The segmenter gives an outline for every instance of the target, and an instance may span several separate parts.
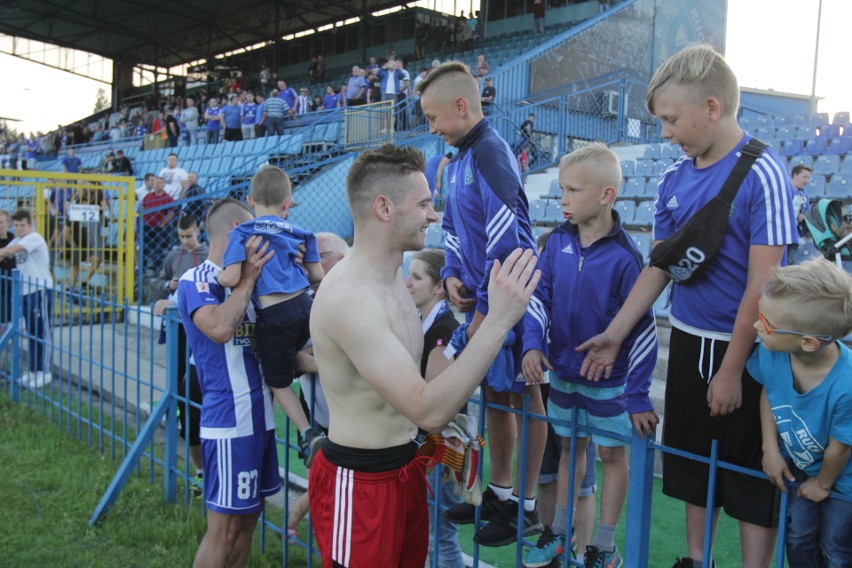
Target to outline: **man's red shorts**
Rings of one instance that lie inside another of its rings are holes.
[[[427,555],[429,532],[426,496],[427,486],[422,458],[418,458],[399,469],[377,473],[365,473],[333,465],[320,450],[314,458],[309,478],[310,511],[318,545],[326,568],[341,566],[349,568],[402,567],[423,568]]]

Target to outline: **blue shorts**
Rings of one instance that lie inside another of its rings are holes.
[[[557,481],[559,463],[562,451],[560,440],[553,430],[552,426],[548,423],[548,436],[537,484],[545,484]],[[581,482],[578,497],[584,497],[594,495],[596,491],[596,468],[597,448],[591,440],[586,446],[586,472]]]
[[[218,513],[231,515],[256,513],[262,509],[262,499],[278,492],[281,488],[274,429],[261,434],[236,438],[220,439],[202,439],[205,498],[208,508]]]
[[[551,385],[547,408],[548,416],[565,422],[553,424],[554,430],[560,437],[570,437],[574,413],[577,412],[578,437],[590,437],[587,428],[613,433],[630,440],[632,426],[628,413],[624,385],[610,388],[599,388],[576,384],[553,378]],[[628,441],[610,437],[598,432],[592,432],[591,439],[598,446],[613,447],[630,445]]]

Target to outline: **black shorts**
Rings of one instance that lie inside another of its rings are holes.
[[[759,405],[761,386],[744,370],[742,382],[742,407],[727,416],[711,417],[706,399],[709,379],[718,371],[729,342],[701,338],[673,328],[670,341],[663,430],[663,443],[668,446],[709,457],[712,439],[718,439],[719,460],[762,471],[762,444]],[[728,470],[717,469],[715,492],[715,506],[724,508],[725,512],[734,519],[765,527],[775,527],[778,523],[778,492],[768,481]],[[663,493],[696,506],[706,507],[709,482],[709,468],[706,464],[669,454],[663,454]]]
[[[312,300],[308,293],[303,293],[295,298],[261,309],[257,318],[255,335],[256,341],[256,350],[267,385],[273,388],[286,388],[291,384],[295,376],[295,361],[297,352],[303,348],[310,336],[309,323]]]

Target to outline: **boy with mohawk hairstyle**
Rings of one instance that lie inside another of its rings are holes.
[[[760,403],[764,455],[763,470],[780,491],[788,492],[788,482],[801,482],[795,492],[791,487],[785,543],[788,565],[798,567],[825,566],[852,566],[852,503],[832,496],[830,491],[852,498],[852,462],[849,458],[852,432],[852,353],[840,340],[852,331],[852,277],[828,261],[820,259],[797,266],[775,269],[762,290],[757,320],[754,324],[762,343],[749,360],[747,368],[763,387]]]
[[[719,439],[719,459],[759,471],[762,459],[759,410],[760,386],[744,368],[754,346],[759,293],[772,268],[783,262],[786,246],[798,241],[792,201],[792,186],[783,161],[768,147],[750,168],[734,199],[721,247],[703,271],[687,284],[673,283],[671,318],[672,329],[665,399],[664,444],[709,457],[712,439]],[[655,205],[654,245],[674,234],[717,194],[736,164],[741,151],[750,138],[737,124],[739,89],[736,77],[721,55],[708,45],[691,45],[661,64],[648,86],[647,103],[650,112],[660,119],[663,138],[679,146],[685,152],[660,178]],[[771,561],[777,527],[777,492],[769,482],[728,470],[717,471],[713,524],[717,522],[720,506],[740,523],[743,568],[767,568]],[[669,278],[664,271],[650,265],[643,270],[626,302],[605,331],[577,348],[589,351],[580,372],[594,381],[610,374],[621,343],[665,288]],[[676,568],[702,566],[709,468],[703,463],[668,454],[663,457],[663,493],[686,502],[687,556],[677,560]]]

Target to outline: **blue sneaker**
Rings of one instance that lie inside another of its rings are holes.
[[[621,568],[623,565],[623,561],[616,546],[612,551],[603,551],[594,546],[587,546],[586,552],[584,556],[584,568]]]
[[[553,560],[562,557],[565,553],[565,539],[564,535],[554,535],[550,527],[545,525],[535,547],[530,550],[523,562],[524,568],[542,568],[550,565]],[[572,557],[576,557],[575,549],[576,545],[575,539],[572,537]]]

